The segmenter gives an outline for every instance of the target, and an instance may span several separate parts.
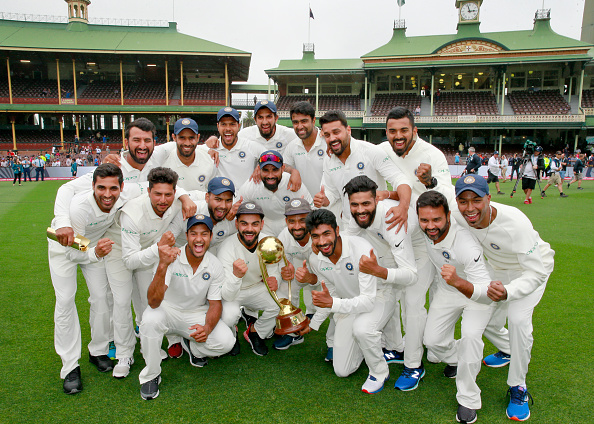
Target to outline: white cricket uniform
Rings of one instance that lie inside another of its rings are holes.
[[[54,342],[56,351],[62,360],[61,379],[65,378],[67,374],[77,367],[81,354],[81,330],[75,300],[77,285],[77,263],[80,265],[89,290],[91,337],[91,341],[88,346],[91,356],[107,355],[109,348],[110,315],[107,294],[107,281],[104,260],[95,256],[95,247],[115,218],[116,213],[125,201],[120,197],[108,214],[102,212],[95,201],[93,192],[88,191],[74,197],[69,210],[68,221],[75,233],[86,237],[91,240],[90,248],[85,252],[61,245],[55,241],[48,239],[48,259],[51,277],[56,297],[54,319],[55,323]],[[59,228],[55,218],[52,222],[52,228]]]
[[[501,177],[501,163],[499,159],[494,157],[495,156],[491,156],[488,161],[488,169],[490,173],[497,177]]]
[[[281,125],[275,124],[275,133],[273,137],[268,140],[261,136],[259,129],[256,125],[244,128],[239,132],[239,136],[255,142],[261,145],[261,151],[270,150],[276,150],[284,156],[284,150],[289,143],[298,138],[293,129]]]
[[[256,320],[254,327],[260,338],[265,339],[271,335],[276,325],[276,318],[280,309],[269,293],[263,280],[256,251],[252,252],[246,249],[239,239],[239,234],[236,236],[228,237],[219,248],[218,257],[225,270],[226,280],[222,288],[222,299],[230,304],[235,303],[238,312],[239,306],[243,306],[255,311],[262,311],[262,315]],[[238,259],[243,259],[248,267],[247,273],[241,278],[237,278],[233,273],[233,263]],[[266,266],[270,277],[276,277],[277,282],[281,282],[280,268],[285,265],[282,261],[276,264]],[[267,235],[260,233],[259,241]],[[236,321],[240,318],[238,313]]]
[[[207,251],[195,273],[188,261],[185,246],[183,246],[179,257],[168,267],[165,279],[166,291],[160,306],[154,309],[150,307],[145,311],[140,328],[140,336],[143,354],[146,365],[139,375],[140,385],[161,375],[161,364],[160,349],[164,334],[174,334],[190,340],[190,348],[193,354],[198,357],[215,357],[223,355],[230,351],[235,343],[235,337],[229,328],[220,319],[205,342],[198,343],[189,336],[195,331],[188,328],[196,324],[204,325],[209,307],[209,301],[221,300],[221,289],[225,279],[225,273],[222,265],[215,256]]]
[[[162,148],[169,151],[168,157],[163,161],[162,166],[174,170],[178,175],[178,181],[177,185],[187,191],[199,191],[206,192],[209,181],[215,176],[216,172],[214,161],[209,155],[207,150],[198,145],[195,151],[195,157],[193,163],[188,166],[181,162],[178,155],[177,143],[167,143],[157,147],[160,149]]]
[[[219,164],[216,171],[216,176],[224,177],[230,179],[234,184],[236,188],[241,187],[252,175],[258,163],[259,157],[263,150],[259,144],[240,136],[234,146],[229,150],[223,146],[219,138],[219,148],[213,149],[219,153]]]
[[[476,377],[480,371],[484,345],[482,339],[484,331],[491,318],[494,307],[492,302],[488,300],[478,303],[482,289],[490,284],[490,276],[484,261],[482,248],[467,229],[462,228],[452,219],[451,225],[445,238],[437,244],[425,237],[429,257],[436,270],[437,276],[437,289],[430,306],[424,336],[424,343],[440,361],[452,365],[457,365],[456,385],[457,389],[456,397],[459,404],[471,409],[481,409],[480,389],[476,383]],[[454,266],[459,277],[471,283],[475,288],[470,299],[446,282],[441,276],[441,267],[446,264]],[[454,330],[459,317],[462,316],[460,340],[454,340]]]
[[[383,151],[380,147],[367,142],[355,139],[351,137],[350,144],[351,153],[344,163],[334,155],[324,158],[324,168],[321,185],[325,187],[325,193],[330,203],[330,208],[336,202],[342,202],[342,218],[346,222],[350,217],[350,209],[347,195],[343,194],[343,187],[353,178],[360,175],[366,175],[378,185],[378,190],[387,190],[386,180],[391,184],[395,191],[400,184],[412,185],[408,180]]]
[[[313,199],[305,186],[303,186],[296,192],[290,191],[287,187],[291,175],[283,171],[281,180],[276,191],[272,192],[261,182],[257,184],[252,181],[247,181],[237,190],[237,197],[243,197],[244,201],[250,200],[259,204],[262,208],[264,212],[264,226],[262,232],[276,236],[286,227],[285,216],[285,205],[291,198],[302,198],[306,201],[313,207]]]
[[[309,151],[305,148],[302,140],[298,138],[288,144],[283,154],[284,163],[298,170],[300,174],[302,182],[312,196],[316,194],[320,191],[320,185],[323,173],[324,158],[326,154],[327,145],[321,131],[318,128],[318,135]]]
[[[548,279],[554,268],[554,253],[549,244],[543,241],[526,215],[517,208],[494,202],[490,205],[498,211],[492,223],[485,229],[471,229],[460,214],[456,212],[456,218],[462,226],[466,226],[481,244],[487,262],[491,269],[493,279],[504,283],[507,293],[507,300],[496,302],[493,316],[485,331],[485,335],[498,349],[511,355],[511,359],[507,382],[509,386],[525,386],[533,341],[532,313],[543,295]],[[480,299],[485,299],[487,291],[486,286],[480,294]],[[507,318],[509,333],[504,327]]]
[[[294,238],[287,228],[284,228],[277,237],[283,245],[286,258],[293,266],[296,270],[302,267],[304,259],[309,270],[309,259],[312,252],[311,243],[311,237],[303,247]],[[320,286],[319,282],[315,285],[299,283],[295,278],[291,282],[291,294],[293,306],[299,307],[299,295],[300,289],[303,289],[303,300],[306,307],[305,314],[314,314],[317,308],[312,304],[311,290],[320,290]],[[283,281],[283,285],[278,291],[280,297],[288,298],[288,285]]]
[[[359,272],[359,262],[362,255],[369,255],[372,245],[364,239],[354,236],[341,236],[342,242],[341,256],[335,264],[320,253],[316,255],[312,254],[310,260],[312,271],[317,275],[320,282],[324,281],[333,299],[333,306],[329,308],[318,308],[310,324],[311,329],[317,330],[330,313],[334,313],[335,328],[333,352],[333,367],[337,376],[345,377],[356,371],[364,358],[369,370],[369,374],[383,382],[389,374],[388,366],[383,356],[381,341],[381,331],[393,313],[394,299],[391,295],[391,288],[377,288],[378,279],[371,275]]]
[[[229,220],[225,218],[223,220],[218,222],[213,219],[214,226],[212,231],[213,235],[209,248],[209,252],[216,256],[219,248],[224,240],[231,235],[237,233],[237,229],[235,225],[235,220]],[[207,201],[203,200],[201,201],[196,201],[197,209],[197,214],[202,214],[206,216],[210,216],[210,213],[208,209]]]

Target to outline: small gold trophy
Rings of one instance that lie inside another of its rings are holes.
[[[291,302],[291,281],[288,281],[288,299],[283,298],[279,299],[276,293],[270,289],[266,282],[268,275],[266,265],[278,263],[282,258],[287,266],[288,262],[284,252],[284,247],[281,241],[275,237],[270,236],[264,238],[259,242],[256,250],[264,283],[268,291],[275,302],[280,307],[280,312],[276,320],[276,327],[275,334],[284,335],[297,332],[306,327],[309,323],[309,319],[304,314],[301,309],[294,307]]]
[[[70,247],[77,249],[84,252],[88,250],[89,244],[92,242],[87,238],[80,235],[76,235],[73,243]],[[57,242],[56,230],[49,227],[47,229],[47,237]]]

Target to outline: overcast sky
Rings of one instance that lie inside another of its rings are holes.
[[[263,70],[276,67],[281,59],[299,59],[302,55],[302,44],[308,42],[308,21],[311,25],[311,41],[315,43],[316,58],[356,58],[388,42],[392,36],[393,20],[398,18],[397,0],[313,0],[309,2],[315,18],[310,21],[308,0],[252,0],[248,1],[178,0],[92,0],[89,10],[89,17],[143,19],[176,21],[180,32],[253,53],[248,83],[267,84],[267,76]],[[406,20],[407,36],[455,33],[458,18],[454,0],[407,0],[402,9],[402,18]],[[532,29],[535,10],[543,7],[543,0],[485,0],[481,8],[481,32],[488,32]],[[584,0],[544,0],[544,7],[551,10],[551,27],[558,33],[576,39],[580,39],[584,4]],[[67,6],[64,0],[0,0],[0,11],[30,14],[67,15]]]

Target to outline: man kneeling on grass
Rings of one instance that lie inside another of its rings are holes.
[[[173,333],[183,337],[182,346],[188,352],[192,366],[202,367],[208,364],[207,357],[217,357],[225,354],[233,348],[235,338],[229,327],[219,320],[222,312],[221,289],[224,279],[224,268],[216,257],[207,251],[212,237],[213,223],[209,216],[197,215],[188,219],[186,236],[187,244],[180,249],[166,245],[159,246],[159,262],[153,280],[148,289],[148,306],[144,313],[140,327],[140,339],[146,366],[139,375],[141,397],[146,400],[153,399],[159,395],[159,388],[161,369],[160,349],[164,335]]]

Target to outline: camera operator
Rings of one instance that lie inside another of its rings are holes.
[[[534,149],[532,154],[529,153],[531,147],[527,144],[534,142],[527,141],[525,145],[524,165],[522,171],[522,189],[526,195],[524,203],[527,204],[532,204],[532,199],[531,194],[536,185],[536,182],[539,170],[538,162],[543,160],[540,157],[543,148],[539,146]]]

